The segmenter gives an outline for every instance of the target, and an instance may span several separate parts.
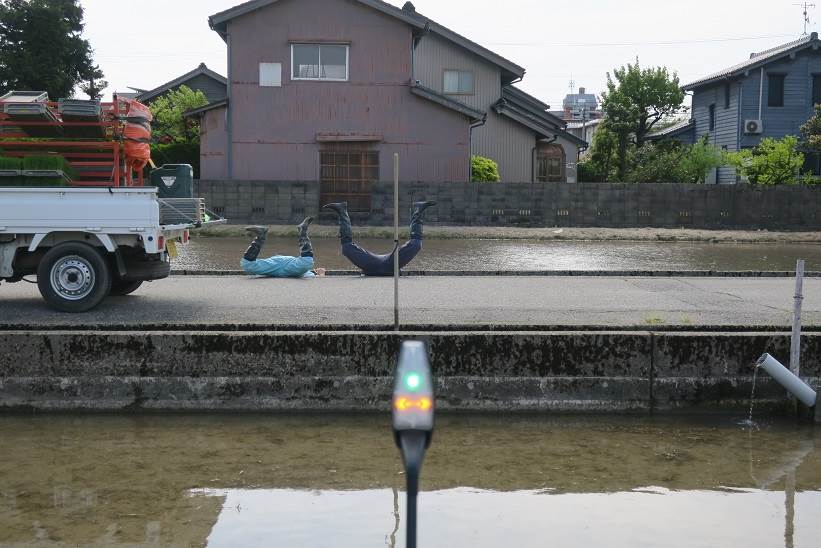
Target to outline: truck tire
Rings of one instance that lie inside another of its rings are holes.
[[[59,311],[77,313],[88,311],[98,305],[111,291],[112,278],[108,262],[98,250],[88,244],[77,242],[67,242],[51,248],[43,257],[37,269],[37,282],[41,294],[48,304]]]
[[[130,294],[137,290],[143,283],[143,280],[129,281],[116,280],[112,284],[110,295],[113,296],[125,296]]]

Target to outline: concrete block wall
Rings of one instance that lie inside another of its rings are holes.
[[[400,191],[402,222],[406,222],[410,206],[415,200],[436,199],[440,205],[427,214],[427,220],[435,224],[470,226],[598,227],[630,228],[641,227],[676,228],[814,230],[821,229],[821,187],[805,186],[758,187],[744,184],[728,185],[561,183],[402,183]],[[300,222],[305,215],[320,215],[320,184],[310,182],[241,181],[195,181],[195,194],[205,198],[208,207],[225,216],[233,223],[291,224]],[[372,184],[371,212],[353,216],[358,224],[385,226],[392,224],[393,186],[389,183]]]

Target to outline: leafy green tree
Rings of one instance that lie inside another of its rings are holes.
[[[800,128],[803,140],[803,145],[805,149],[812,152],[821,153],[821,105],[816,105],[813,116],[804,124]]]
[[[81,36],[84,28],[83,9],[77,0],[0,0],[0,90],[46,90],[52,99],[69,97],[80,82],[102,78],[102,72],[92,61],[92,50],[87,40]]]
[[[642,69],[637,58],[635,64],[629,64],[608,74],[607,90],[603,95],[602,107],[605,119],[603,123],[616,135],[618,160],[618,178],[624,178],[626,174],[629,147],[631,143],[640,148],[646,142],[648,134],[661,122],[683,112],[684,92],[681,88],[677,73],[670,74],[666,67],[647,68]]]
[[[656,144],[649,143],[632,151],[629,160],[632,167],[626,175],[624,181],[632,183],[678,183],[689,182],[682,164],[688,148],[675,141],[667,141]]]
[[[500,176],[497,162],[489,158],[476,155],[471,157],[472,167],[472,182],[500,182]]]
[[[102,97],[102,93],[108,86],[108,82],[102,78],[104,77],[102,70],[98,67],[96,65],[88,76],[86,81],[79,86],[82,92],[88,95],[91,100],[100,100]]]
[[[765,137],[755,149],[746,149],[726,155],[730,164],[735,167],[740,174],[748,179],[751,183],[765,185],[788,184],[794,184],[798,182],[801,175],[801,170],[804,165],[805,157],[798,149],[799,142],[796,136],[788,136],[780,140]]]
[[[708,173],[715,168],[721,167],[727,164],[727,160],[724,153],[718,148],[710,144],[707,136],[704,136],[695,144],[686,148],[686,152],[682,157],[679,165],[686,182],[693,183],[705,183]]]
[[[617,151],[619,146],[618,136],[603,123],[594,134],[591,145],[591,150],[585,161],[579,164],[579,177],[581,182],[608,182],[615,176],[619,160]]]
[[[195,91],[188,87],[183,85],[179,89],[171,91],[153,101],[150,106],[154,119],[152,130],[153,137],[156,142],[169,143],[185,143],[192,144],[199,143],[200,133],[199,122],[193,118],[186,118],[182,115],[187,111],[207,105],[208,100],[205,94],[199,90]]]

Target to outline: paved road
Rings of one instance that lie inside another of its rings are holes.
[[[401,280],[401,315],[403,323],[449,325],[504,324],[509,325],[647,327],[660,325],[755,326],[790,326],[794,280],[783,278],[705,278],[455,277],[420,277]],[[306,280],[280,280],[239,277],[208,277],[186,276],[146,284],[130,297],[110,298],[94,311],[79,315],[57,313],[47,308],[33,284],[0,284],[0,326],[130,327],[147,329],[151,326],[288,325],[387,325],[393,323],[393,280],[353,277]],[[805,281],[804,324],[821,327],[821,279],[809,279]]]

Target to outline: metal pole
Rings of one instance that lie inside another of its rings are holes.
[[[800,377],[801,324],[801,317],[803,297],[803,281],[805,266],[805,260],[798,260],[796,268],[795,293],[794,300],[794,311],[791,342],[790,365],[790,370],[796,377]]]
[[[399,154],[395,152],[394,157],[394,245],[395,243],[394,252],[394,325],[395,331],[399,331],[399,238]]]
[[[418,471],[413,469],[409,469],[407,479],[407,498],[406,496],[407,510],[406,537],[406,548],[416,548],[417,544],[417,506],[418,484]]]

